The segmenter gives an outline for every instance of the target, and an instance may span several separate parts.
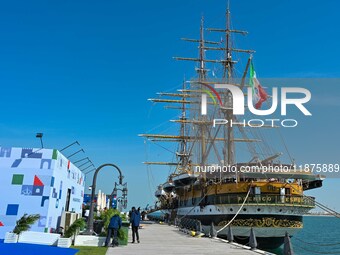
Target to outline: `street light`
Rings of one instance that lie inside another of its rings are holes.
[[[127,200],[126,197],[121,196],[123,197],[118,197],[117,199],[117,203],[119,203],[118,211],[119,210],[120,212],[123,207],[125,209],[127,204]]]
[[[123,195],[122,193],[123,197],[127,197],[128,190],[127,187],[125,187],[122,189]]]
[[[43,138],[43,133],[36,133],[36,138],[39,138],[41,143],[41,148],[45,148],[43,146],[42,136]]]
[[[113,200],[115,196],[116,198],[118,194],[118,190],[122,191],[122,197],[125,198],[127,197],[128,190],[127,187],[127,183],[125,183],[122,185],[120,186],[124,186],[123,187],[122,189],[116,187],[119,186],[121,185],[118,184],[116,182],[113,190],[110,196],[110,202],[112,207]],[[126,202],[124,205],[124,208],[126,208]]]
[[[109,164],[104,164],[98,167],[95,172],[93,177],[92,188],[91,198],[90,209],[87,225],[87,229],[85,232],[86,235],[91,235],[94,233],[93,228],[93,222],[94,206],[94,202],[96,186],[97,177],[98,173],[103,167],[110,166],[115,168],[119,173],[119,184],[121,185],[123,180],[123,176],[121,171],[117,165],[108,163]]]

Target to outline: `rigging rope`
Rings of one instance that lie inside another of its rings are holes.
[[[287,154],[289,157],[292,163],[294,163],[294,161],[290,153],[289,152],[289,151],[283,136],[279,128],[278,127],[278,132],[282,141],[283,144],[287,153]]]
[[[313,202],[315,202],[316,206],[317,206],[327,212],[340,219],[340,213],[337,212],[329,208],[321,203],[314,200],[310,197],[303,194],[302,195],[302,196]],[[291,186],[295,191],[300,192],[300,191],[295,188],[291,183],[286,183]]]
[[[232,219],[223,227],[217,231],[217,233],[221,232],[223,230],[231,224],[236,217],[237,217],[244,205],[247,200],[251,190],[251,186],[250,186],[247,194],[241,206]]]
[[[253,158],[258,158],[259,156],[257,151],[256,150],[256,146],[252,143],[246,143],[246,144],[248,148],[248,149],[252,155]],[[240,132],[244,139],[249,139],[249,138],[246,133],[243,127],[241,126],[237,126]],[[237,121],[237,118],[236,119]]]
[[[151,185],[150,170],[149,165],[146,165],[147,174],[148,182],[149,189],[152,200],[153,198],[153,194],[151,186],[152,184]],[[147,141],[149,140],[145,139],[144,141],[145,147],[145,156],[147,161],[148,159],[148,148],[147,144],[148,146]]]
[[[189,210],[185,215],[178,219],[180,220],[184,218],[194,209],[200,204],[207,195],[208,193],[208,189],[206,193],[200,200],[201,201],[197,201],[199,202]],[[209,187],[211,188],[214,186]]]

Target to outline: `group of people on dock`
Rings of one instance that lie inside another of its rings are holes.
[[[119,230],[122,226],[122,220],[118,213],[117,213],[111,217],[110,222],[108,226],[107,236],[106,239],[105,246],[109,246],[110,240],[113,234],[112,245],[111,243],[111,247],[118,246],[118,232]],[[132,243],[135,243],[136,240],[138,244],[139,243],[140,243],[139,235],[139,231],[138,233],[141,217],[140,208],[136,209],[137,208],[133,207],[129,213],[129,220],[131,225],[132,233]]]

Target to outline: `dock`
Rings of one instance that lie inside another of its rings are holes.
[[[178,230],[178,228],[164,224],[159,224],[156,223],[152,224],[143,224],[143,228],[139,230],[140,238],[140,243],[131,244],[131,228],[129,231],[129,241],[128,246],[110,247],[105,255],[113,255],[117,254],[122,255],[148,255],[159,254],[166,255],[171,254],[182,255],[219,254],[242,255],[248,255],[262,254],[271,255],[272,253],[261,251],[263,250],[250,250],[250,247],[245,246],[233,243],[228,243],[228,241],[217,238],[199,237],[193,237]]]

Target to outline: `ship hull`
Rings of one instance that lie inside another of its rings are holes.
[[[302,215],[308,212],[311,208],[287,206],[261,206],[257,205],[251,206],[247,205],[236,217],[231,224],[232,231],[236,242],[243,244],[249,243],[250,228],[253,228],[258,244],[258,248],[263,249],[274,249],[280,247],[284,242],[284,237],[287,231],[290,237],[294,235],[303,228],[303,219]],[[197,207],[190,207],[178,208],[177,214],[179,218],[183,217],[198,220],[202,223],[202,232],[209,236],[211,225],[212,222],[218,232],[218,236],[225,239],[227,236],[228,228],[221,229],[231,221],[240,207],[239,206],[223,205],[210,205],[203,208]]]

